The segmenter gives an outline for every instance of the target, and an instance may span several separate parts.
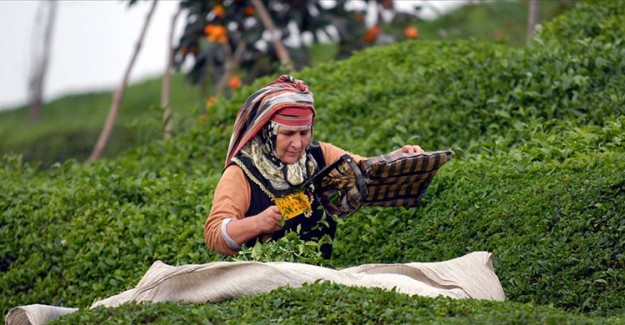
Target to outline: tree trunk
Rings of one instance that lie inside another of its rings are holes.
[[[172,130],[171,109],[170,104],[171,82],[171,73],[175,52],[174,54],[173,40],[176,23],[181,10],[180,6],[174,15],[173,14],[168,42],[168,47],[166,65],[165,71],[163,79],[161,98],[161,106],[164,110],[163,114],[164,132],[164,139],[168,140],[172,138]]]
[[[270,32],[274,46],[276,50],[276,53],[282,64],[289,70],[293,70],[293,66],[288,52],[280,39],[273,22],[269,14],[261,0],[252,0],[252,4],[253,4],[265,29]]]
[[[527,44],[529,44],[530,43],[535,30],[535,26],[538,24],[539,18],[539,7],[538,0],[529,0],[528,16],[527,37]]]
[[[52,1],[41,1],[40,14],[43,13],[43,3],[48,4],[48,11],[47,16],[43,18],[39,17],[35,22],[35,31],[37,27],[42,21],[45,21],[45,26],[41,34],[37,33],[33,43],[39,44],[39,36],[43,37],[43,46],[41,50],[37,49],[34,50],[33,69],[29,85],[30,95],[30,109],[29,113],[31,122],[35,122],[39,121],[41,114],[43,99],[42,100],[45,77],[48,65],[50,53],[50,46],[52,37],[58,2],[54,0]]]
[[[220,94],[224,92],[226,85],[233,74],[233,73],[239,69],[241,58],[244,51],[246,45],[244,41],[240,41],[233,54],[231,48],[228,43],[224,44],[226,55],[226,61],[224,73],[215,88],[215,94]]]
[[[143,41],[152,16],[156,8],[157,0],[153,0],[152,5],[147,15],[133,54],[126,70],[120,87],[114,94],[112,103],[106,120],[97,142],[91,154],[87,159],[87,162],[92,162],[98,159],[107,145],[109,139],[116,120],[123,96],[129,79],[130,73],[142,46]]]

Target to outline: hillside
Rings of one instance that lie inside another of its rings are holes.
[[[35,124],[30,122],[27,107],[20,107],[7,111],[0,111],[0,156],[7,154],[19,154],[25,162],[40,163],[43,168],[72,158],[82,162],[90,154],[101,130],[112,100],[112,92],[69,95],[44,104],[41,120]],[[522,2],[503,3],[481,3],[469,5],[433,21],[416,21],[412,22],[420,31],[419,40],[449,40],[477,38],[524,47],[527,15],[527,4]],[[115,129],[103,156],[107,158],[115,157],[118,153],[162,138],[160,97],[162,79],[157,78],[133,84],[127,88],[120,110]],[[172,79],[171,104],[173,112],[174,132],[182,132],[195,123],[203,111],[207,100],[200,93],[199,88],[188,83],[180,73]],[[574,2],[567,0],[540,2],[541,22],[549,21],[571,7]],[[312,47],[313,66],[328,62],[337,51],[332,45]]]
[[[201,229],[211,204],[213,190],[219,178],[234,116],[247,95],[271,79],[261,79],[212,107],[203,123],[196,122],[170,142],[157,141],[129,150],[115,158],[87,165],[71,160],[44,171],[13,156],[2,160],[0,192],[0,268],[1,308],[4,314],[12,306],[35,303],[83,308],[77,313],[60,318],[57,323],[310,323],[624,323],[625,264],[625,148],[623,140],[625,119],[625,48],[623,43],[625,4],[615,1],[580,4],[543,27],[527,48],[476,40],[436,41],[413,41],[365,50],[344,61],[327,63],[294,74],[307,82],[314,93],[317,110],[315,137],[366,156],[384,153],[404,143],[417,143],[429,150],[452,148],[456,157],[438,172],[422,207],[411,209],[367,208],[341,220],[329,267],[340,268],[361,264],[445,260],[473,251],[490,251],[508,301],[502,302],[411,297],[394,292],[314,283],[298,289],[284,288],[265,294],[214,304],[128,304],[118,308],[86,310],[93,301],[133,287],[156,259],[174,265],[218,261],[222,256],[206,251]],[[288,238],[264,247],[265,260],[280,259],[278,251],[301,244]],[[311,262],[291,254],[294,261]]]
[[[112,100],[112,93],[85,93],[62,97],[45,104],[42,111],[41,121],[31,124],[26,107],[0,112],[0,154],[17,154],[22,156],[25,161],[41,163],[44,167],[71,159],[82,161],[90,154],[102,128]],[[103,154],[104,157],[113,157],[126,150],[162,138],[161,124],[162,112],[160,104],[162,80],[159,78],[130,85],[125,93],[115,128],[109,144]],[[183,75],[175,75],[172,81],[171,102],[176,130],[184,130],[189,123],[188,119],[193,118],[195,122],[204,103],[197,89],[186,82]]]

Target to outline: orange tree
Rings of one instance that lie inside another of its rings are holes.
[[[415,38],[415,32],[403,33],[404,29],[415,16],[395,11],[394,0],[364,0],[367,6],[371,5],[378,9],[378,14],[373,25],[365,22],[366,6],[359,9],[351,8],[348,1],[337,1],[331,7],[315,0],[181,0],[180,7],[186,10],[186,25],[175,49],[174,65],[179,69],[187,62],[191,63],[186,73],[191,82],[202,86],[205,91],[207,86],[212,86],[211,93],[221,93],[229,88],[237,87],[258,77],[282,70],[299,69],[310,65],[310,44],[326,41],[337,45],[336,59],[345,58],[355,51],[376,44],[393,42],[400,39]],[[382,12],[386,11],[392,17],[388,28],[383,28]]]

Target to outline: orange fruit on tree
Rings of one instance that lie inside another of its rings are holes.
[[[412,26],[409,26],[404,29],[404,33],[406,37],[411,39],[415,39],[419,37],[419,31],[416,27]]]
[[[229,88],[234,89],[235,89],[241,86],[241,78],[238,76],[232,76],[229,80],[228,84]]]
[[[253,16],[254,14],[254,10],[253,6],[249,5],[245,8],[245,15],[249,17],[249,16]]]
[[[220,5],[215,5],[217,6],[213,7],[213,13],[218,17],[223,17],[225,13],[225,11],[224,7]]]
[[[217,36],[215,40],[220,43],[226,43],[228,40],[228,35],[224,33],[223,33],[218,36]]]
[[[207,24],[204,28],[204,34],[207,35],[208,35],[212,34],[214,27],[215,26],[211,24]]]
[[[374,26],[370,28],[369,29],[363,38],[366,42],[371,43],[372,43],[376,40],[377,36],[381,31],[380,27],[376,26]]]
[[[207,36],[208,41],[214,41],[218,42],[223,43],[227,42],[228,38],[226,26],[209,24],[207,26],[206,24],[204,31]]]

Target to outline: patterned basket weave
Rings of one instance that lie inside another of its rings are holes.
[[[320,173],[319,177],[315,177],[314,188],[315,196],[330,215],[336,215],[342,217],[348,216],[358,210],[361,206],[366,194],[366,180],[362,175],[358,166],[349,155],[343,155],[340,159],[329,166]]]
[[[417,154],[402,153],[375,157],[361,161],[360,166],[362,173],[366,179],[367,189],[367,195],[362,204],[367,205],[393,207],[414,207],[419,205],[431,181],[440,167],[452,158],[452,151],[446,150],[433,152]]]
[[[363,205],[393,207],[414,207],[419,205],[430,183],[441,166],[451,159],[453,153],[449,150],[415,154],[402,153],[385,155],[366,159],[357,164],[349,156],[345,155],[336,162],[329,166],[314,178],[314,190],[315,196],[323,206],[327,213],[341,217],[348,216],[355,212]]]

